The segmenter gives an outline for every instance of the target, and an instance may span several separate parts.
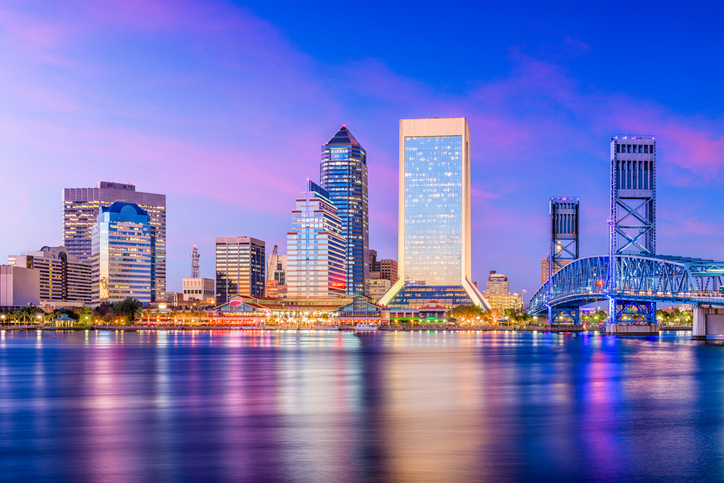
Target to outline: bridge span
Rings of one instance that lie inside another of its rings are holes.
[[[694,312],[694,339],[717,333],[724,334],[724,262],[686,257],[651,255],[605,255],[577,259],[557,271],[532,297],[527,312],[532,315],[547,315],[550,323],[555,322],[560,316],[567,316],[577,322],[580,307],[603,300],[608,303],[609,317],[608,324],[615,324],[628,314],[642,322],[656,325],[655,302],[685,303],[697,306]]]

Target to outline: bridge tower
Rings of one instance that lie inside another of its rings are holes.
[[[617,283],[615,255],[634,255],[651,256],[656,254],[656,144],[654,135],[618,135],[611,138],[610,149],[611,169],[610,186],[610,242],[609,287],[615,288],[622,285]],[[656,303],[618,303],[615,296],[609,295],[609,323],[616,323],[625,313],[635,313],[645,318],[650,323],[656,323]]]
[[[544,281],[547,285],[550,299],[551,286],[550,281],[553,275],[566,265],[579,258],[579,199],[571,197],[554,197],[549,199],[549,245],[547,261],[547,276]],[[578,323],[579,311],[558,311],[549,309],[549,323],[555,322],[558,317],[565,314],[571,318],[574,323]]]

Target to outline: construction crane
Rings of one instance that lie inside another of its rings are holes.
[[[199,278],[199,265],[200,267],[199,261],[200,255],[196,245],[193,245],[192,248],[191,258],[192,278]]]

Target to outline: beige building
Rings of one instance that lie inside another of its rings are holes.
[[[369,296],[376,302],[382,298],[386,292],[390,289],[392,282],[386,279],[381,279],[369,279]]]
[[[210,305],[215,305],[215,280],[204,278],[183,278],[183,300],[188,301],[193,300],[209,302]]]
[[[12,266],[0,265],[0,307],[17,307],[31,305],[37,306],[40,302],[40,270],[16,266]]]
[[[520,294],[515,293],[511,295],[509,289],[509,282],[506,275],[498,273],[495,271],[490,271],[489,277],[487,283],[485,296],[492,308],[502,314],[508,309],[514,310],[523,308],[522,299]]]

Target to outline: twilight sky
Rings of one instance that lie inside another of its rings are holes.
[[[540,285],[540,259],[547,251],[547,199],[552,196],[578,196],[581,201],[581,256],[606,253],[609,185],[608,146],[612,133],[656,134],[658,150],[658,249],[660,253],[724,259],[724,2],[379,2],[98,1],[1,0],[0,5],[0,211],[2,218],[0,264],[13,254],[61,243],[61,194],[64,187],[93,187],[99,179],[135,183],[138,190],[168,194],[168,287],[180,292],[182,278],[190,275],[190,247],[197,243],[201,252],[201,275],[212,278],[214,236],[249,235],[266,241],[268,254],[276,243],[284,254],[294,200],[308,177],[318,181],[320,148],[344,123],[368,152],[371,245],[382,258],[397,258],[398,119],[467,116],[472,136],[473,277],[483,290],[489,269],[508,274],[513,292],[525,287],[529,297]]]

